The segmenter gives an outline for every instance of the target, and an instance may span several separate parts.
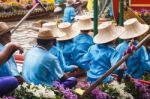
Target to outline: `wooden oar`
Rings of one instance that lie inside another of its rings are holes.
[[[18,23],[13,30],[12,33],[14,33],[19,26],[24,22],[24,19],[25,21],[28,17],[36,7],[40,5],[45,12],[47,12],[45,8],[44,8],[39,0],[36,0],[37,2],[28,12]]]
[[[116,69],[125,61],[129,58],[128,57],[132,55],[134,53],[130,53],[126,55],[125,55],[122,59],[113,66],[103,75],[94,83],[87,89],[81,97],[81,99],[83,99],[89,94],[90,94],[91,91],[100,84],[101,84],[104,79],[108,76]],[[135,51],[140,48],[147,39],[150,38],[150,34],[149,34],[140,42],[138,42],[140,43],[136,46]]]

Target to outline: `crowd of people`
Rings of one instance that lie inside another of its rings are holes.
[[[18,74],[17,66],[12,53],[19,49],[22,54],[23,50],[22,47],[16,44],[11,43],[11,31],[14,27],[10,27],[4,22],[0,22],[0,67],[0,95],[8,92],[15,88],[19,83],[26,82],[30,84],[33,83],[37,85],[40,84],[48,86],[52,86],[53,81],[58,81],[66,87],[71,88],[76,85],[77,81],[76,76],[71,75],[70,77],[68,72],[72,72],[80,69],[86,73],[86,78],[88,82],[93,83],[120,60],[122,59],[122,57],[128,53],[132,53],[135,47],[138,43],[138,37],[139,37],[148,32],[149,28],[148,24],[142,24],[135,18],[129,19],[124,22],[124,27],[116,26],[111,21],[104,22],[98,26],[98,33],[96,36],[90,35],[90,32],[93,31],[93,24],[92,17],[87,15],[82,15],[77,17],[77,22],[71,22],[74,17],[69,15],[70,18],[66,19],[63,23],[58,24],[54,22],[44,23],[38,33],[36,45],[33,46],[30,50],[25,53],[25,58],[22,70],[22,74]],[[150,72],[150,61],[149,56],[144,46],[142,46],[131,56],[118,68],[114,72],[114,74],[119,74],[120,70],[124,70],[123,77],[129,74],[132,78],[140,79],[145,72]],[[112,82],[113,78],[110,74],[102,83],[107,83]],[[119,38],[125,40],[118,45],[114,46],[116,41]],[[66,10],[66,13],[70,12],[70,10]]]

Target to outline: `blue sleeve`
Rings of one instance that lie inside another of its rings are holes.
[[[141,50],[139,58],[140,56],[141,58],[141,64],[143,67],[145,71],[150,72],[150,61],[149,56],[147,52],[145,47],[143,46],[142,45],[140,52]]]
[[[95,56],[91,54],[91,48],[89,48],[88,52],[85,54],[83,56],[79,61],[80,67],[83,69],[88,70],[90,67],[90,62],[92,61],[92,57]]]
[[[47,58],[47,62],[49,62],[47,64],[49,65],[44,65],[46,69],[47,67],[48,71],[53,73],[55,79],[58,80],[63,77],[64,73],[60,65],[58,60],[56,59],[58,58],[52,58],[54,59]]]
[[[10,65],[9,68],[12,76],[18,76],[19,74],[17,67],[17,65],[13,56],[12,56],[9,61],[10,64],[8,65]]]
[[[114,52],[111,56],[110,63],[111,61],[111,66],[114,66],[121,58],[121,54],[120,56],[118,52]],[[116,73],[117,73],[119,69],[119,67],[113,72]]]
[[[60,65],[61,65],[64,72],[69,72],[74,70],[73,66],[66,66],[65,60],[63,54],[63,52],[61,50],[59,53],[59,57]]]

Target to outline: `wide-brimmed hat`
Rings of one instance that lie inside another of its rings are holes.
[[[72,26],[71,23],[64,22],[66,23],[60,23],[58,26],[58,27],[60,30],[61,31],[65,33],[66,33],[66,35],[62,37],[56,39],[59,41],[69,40],[75,37],[79,34],[79,30],[75,27]]]
[[[105,22],[99,25],[98,29],[98,33],[94,38],[94,43],[101,44],[110,42],[114,40],[119,37],[122,32],[123,34],[124,28],[119,26],[115,26],[111,23],[113,22],[108,21],[106,22]]]
[[[56,39],[56,38],[53,34],[51,30],[45,29],[41,30],[40,29],[40,33],[39,31],[38,34],[37,39],[47,40],[52,39]]]
[[[121,39],[129,39],[141,36],[142,35],[148,31],[149,29],[149,25],[145,24],[141,24],[136,18],[133,18],[129,19],[124,22],[124,26],[125,30],[123,34],[121,35],[120,36]]]
[[[49,29],[53,32],[51,33],[55,33],[53,35],[56,37],[61,37],[67,35],[59,30],[56,22],[48,22],[50,23],[45,23],[42,25],[42,29]]]
[[[2,35],[12,30],[14,27],[12,27],[8,26],[5,22],[0,22],[0,35]]]
[[[92,30],[93,28],[93,21],[91,20],[91,16],[87,15],[82,15],[77,17],[78,21],[73,24],[73,26],[78,27],[79,30]]]

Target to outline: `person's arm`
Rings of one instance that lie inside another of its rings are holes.
[[[145,47],[143,46],[142,45],[140,52],[141,50],[140,54],[141,60],[141,65],[143,66],[144,70],[145,71],[150,72],[150,61],[149,56],[147,52]]]
[[[7,43],[2,51],[1,53],[0,51],[0,64],[4,64],[12,55],[15,51],[19,50],[21,54],[22,52],[23,54],[23,49],[20,45],[13,43],[9,43],[8,44]]]

